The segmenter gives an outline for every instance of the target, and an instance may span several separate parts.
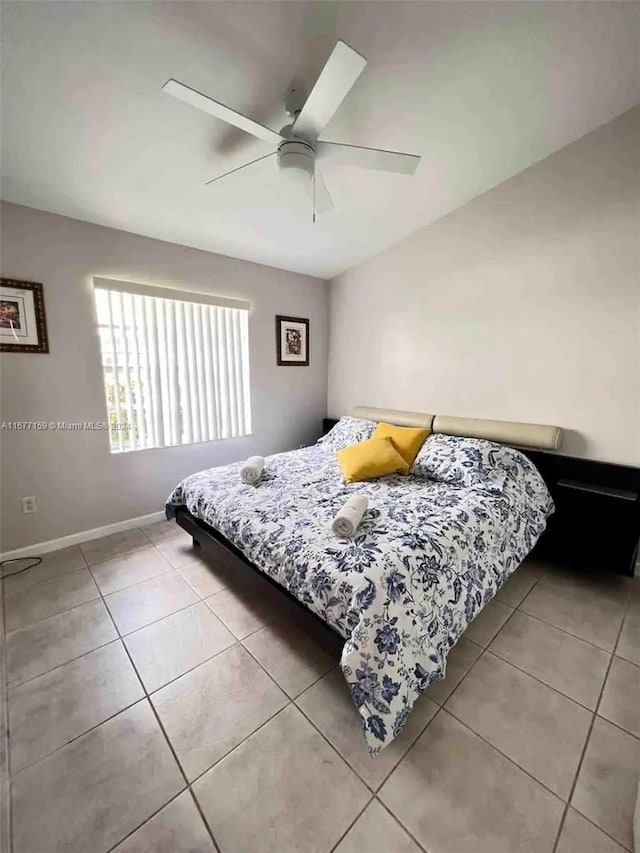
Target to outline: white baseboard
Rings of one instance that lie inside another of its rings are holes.
[[[0,560],[10,559],[28,556],[37,556],[108,535],[134,528],[148,525],[164,519],[166,514],[161,511],[139,517],[72,534],[48,541],[0,553]]]

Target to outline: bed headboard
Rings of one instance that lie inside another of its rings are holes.
[[[426,428],[432,431],[433,427],[434,415],[429,414],[373,407],[361,406],[357,406],[353,411],[353,416],[359,418],[379,422],[386,422],[401,426]]]
[[[485,439],[519,447],[549,450],[557,450],[560,446],[562,431],[560,427],[548,425],[437,415],[363,406],[356,406],[352,416],[375,421],[383,421],[403,426],[427,427],[436,433]]]

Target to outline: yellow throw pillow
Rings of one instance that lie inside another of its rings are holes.
[[[344,448],[336,453],[343,472],[346,483],[368,480],[398,472],[406,474],[408,469],[404,459],[394,446],[391,438],[372,438]]]
[[[372,439],[377,439],[387,437],[391,439],[396,449],[405,460],[407,467],[407,472],[413,463],[422,445],[430,433],[430,430],[425,428],[410,428],[397,426],[387,423],[379,423],[372,435]]]

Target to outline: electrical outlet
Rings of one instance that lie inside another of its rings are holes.
[[[33,513],[37,511],[37,504],[35,495],[28,497],[22,497],[22,507],[23,513],[28,514]]]

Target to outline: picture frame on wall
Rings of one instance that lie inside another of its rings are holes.
[[[4,278],[0,278],[0,352],[41,353],[49,353],[43,291],[43,284]]]
[[[309,319],[276,315],[276,343],[277,365],[282,366],[309,366]]]

